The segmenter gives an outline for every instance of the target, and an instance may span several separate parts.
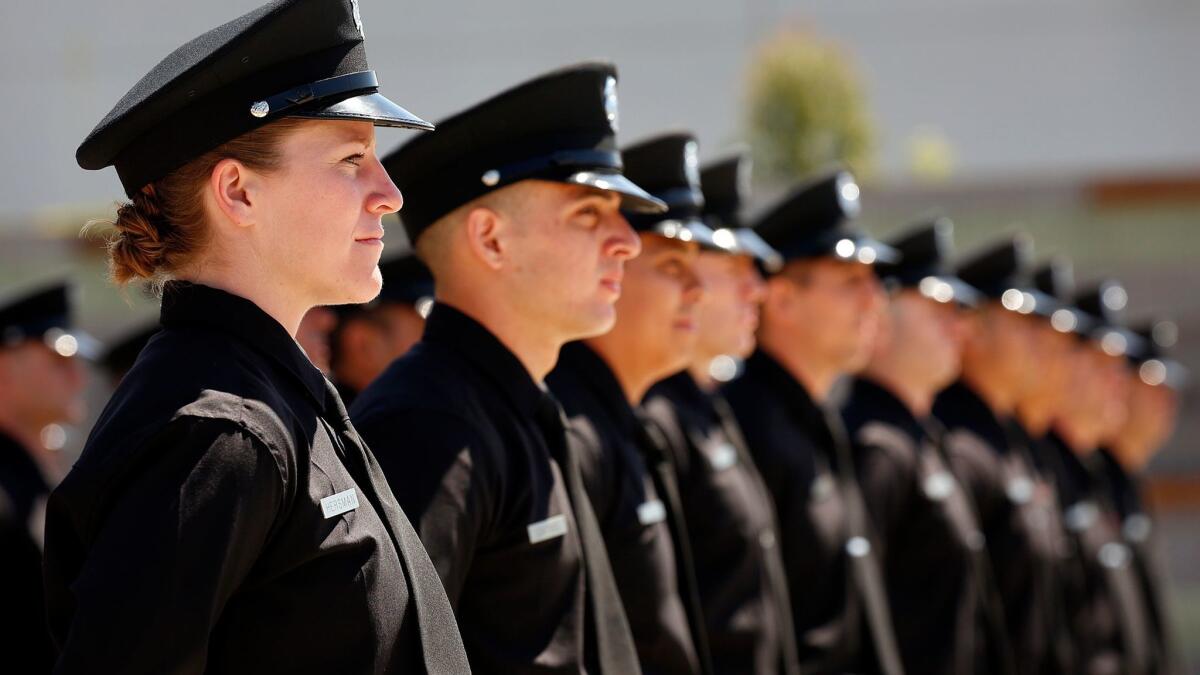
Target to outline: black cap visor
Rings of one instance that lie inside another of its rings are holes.
[[[970,308],[977,307],[982,299],[982,294],[976,289],[957,277],[946,275],[930,275],[921,279],[911,286],[924,297],[943,304],[953,303],[961,307]]]
[[[764,274],[775,274],[782,270],[784,262],[782,255],[769,244],[751,228],[738,228],[734,230],[721,229],[716,232],[732,232],[736,245],[736,253],[752,257],[758,264]]]
[[[1023,315],[1033,315],[1045,318],[1052,319],[1055,312],[1062,307],[1055,298],[1034,288],[1028,287],[1012,287],[992,297],[1006,310]]]
[[[434,125],[418,117],[377,92],[368,92],[314,108],[287,114],[286,116],[319,119],[358,121],[368,121],[377,126],[416,129],[421,130],[434,130]]]
[[[591,187],[600,190],[617,193],[622,199],[621,209],[641,213],[664,213],[667,209],[666,203],[656,198],[637,185],[620,173],[612,172],[588,171],[580,171],[564,177],[563,182]]]
[[[1118,357],[1139,353],[1144,349],[1144,338],[1125,328],[1106,324],[1102,324],[1092,330],[1088,336],[1102,351],[1111,356]]]
[[[829,242],[824,254],[846,262],[857,262],[865,264],[884,263],[895,263],[900,261],[901,257],[898,251],[887,244],[866,235],[848,235]]]
[[[725,253],[733,253],[731,249],[718,243],[712,230],[699,219],[694,218],[670,219],[660,220],[641,230],[667,238],[684,242],[695,242],[699,244],[701,249],[707,251]]]
[[[101,343],[85,331],[74,328],[53,326],[42,330],[30,331],[25,334],[25,339],[39,339],[49,349],[56,354],[65,358],[78,357],[91,361],[98,360],[103,350]]]
[[[1186,388],[1190,375],[1187,368],[1177,361],[1169,358],[1151,358],[1135,364],[1138,377],[1146,384],[1153,386],[1165,386],[1178,392]]]
[[[1087,337],[1095,323],[1084,311],[1072,306],[1064,305],[1059,307],[1052,312],[1048,318],[1052,328],[1061,333],[1069,333]]]

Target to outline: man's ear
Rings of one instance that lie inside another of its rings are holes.
[[[219,212],[224,215],[226,221],[236,226],[245,227],[252,225],[255,221],[254,196],[260,185],[258,176],[239,161],[227,158],[220,161],[213,168],[208,183],[208,195]]]
[[[499,213],[487,207],[481,206],[470,209],[465,218],[464,229],[469,249],[476,257],[493,270],[498,270],[504,265],[506,251],[504,239],[510,229],[510,223]]]

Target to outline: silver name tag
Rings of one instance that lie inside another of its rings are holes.
[[[665,520],[666,514],[666,510],[662,501],[658,500],[651,500],[640,505],[637,510],[639,522],[644,526],[654,524]]]
[[[530,543],[534,544],[542,542],[565,535],[567,531],[567,523],[565,515],[560,514],[527,526],[528,535]]]
[[[324,498],[320,502],[324,518],[328,519],[359,508],[359,504],[355,488],[352,488]]]
[[[709,462],[714,471],[722,471],[735,465],[738,460],[736,449],[732,445],[725,443],[714,450],[709,456]]]

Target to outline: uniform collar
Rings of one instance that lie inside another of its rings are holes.
[[[582,386],[587,388],[626,433],[633,433],[639,424],[636,412],[629,403],[622,388],[613,371],[598,353],[581,341],[566,344],[560,353],[559,367],[572,372],[577,382]]]
[[[1106,481],[1115,506],[1122,520],[1143,511],[1140,496],[1133,479],[1109,448],[1102,447],[1095,454],[1095,461],[1102,476]]]
[[[919,442],[927,435],[926,428],[903,403],[897,396],[879,384],[867,378],[858,377],[853,380],[844,414],[849,428],[854,431],[869,422],[876,421],[885,423],[902,430],[915,442]]]
[[[324,409],[327,395],[325,376],[312,363],[296,341],[281,324],[248,299],[206,285],[175,281],[167,284],[163,292],[160,323],[166,328],[199,325],[232,335],[273,360],[294,377],[312,397],[319,408]]]
[[[934,415],[949,429],[965,427],[983,438],[990,446],[1003,453],[1008,451],[1010,442],[1002,421],[992,410],[980,395],[963,380],[959,380],[945,389],[936,397],[933,408]]]
[[[715,419],[718,415],[711,399],[713,395],[702,389],[688,371],[684,370],[661,381],[652,387],[650,395],[659,394],[668,398],[676,405],[701,413],[708,417]]]
[[[746,361],[743,377],[760,380],[777,395],[780,401],[784,402],[796,420],[811,433],[828,434],[827,422],[823,411],[804,386],[795,378],[777,361],[763,350],[758,348]]]
[[[457,309],[442,302],[437,302],[428,316],[422,341],[427,343],[443,345],[454,350],[490,379],[518,409],[523,414],[531,416],[535,415],[546,390],[535,381],[521,362],[498,338],[479,322]]]
[[[1045,441],[1047,447],[1058,456],[1060,470],[1058,483],[1060,500],[1065,507],[1089,499],[1091,490],[1091,477],[1088,468],[1057,431],[1051,430],[1047,435]]]

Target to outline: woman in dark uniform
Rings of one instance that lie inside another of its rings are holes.
[[[373,125],[430,128],[378,93],[376,76],[367,67],[357,0],[278,0],[195,39],[166,58],[133,88],[86,139],[76,155],[84,169],[114,165],[131,200],[118,209],[109,260],[117,283],[146,279],[162,286],[162,331],[149,342],[96,424],[78,463],[51,497],[47,520],[45,570],[49,624],[58,649],[57,672],[458,673],[469,670],[451,609],[431,564],[334,390],[293,339],[304,313],[315,305],[370,301],[380,289],[381,216],[400,209],[402,198],[375,156]]]

